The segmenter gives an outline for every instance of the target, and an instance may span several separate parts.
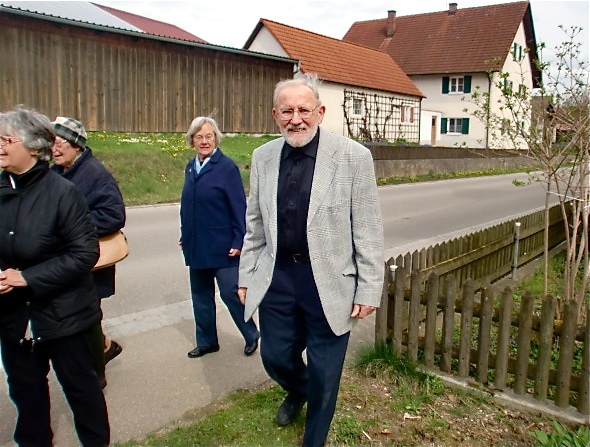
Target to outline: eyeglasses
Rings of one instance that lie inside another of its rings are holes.
[[[13,137],[7,136],[0,136],[0,147],[8,145],[19,142],[23,142],[22,141],[21,139],[17,139]]]
[[[303,107],[295,109],[287,109],[279,110],[278,113],[279,117],[283,120],[290,121],[295,115],[296,112],[301,119],[307,119],[311,117],[313,113],[320,105],[319,103],[318,105],[311,109]]]
[[[193,138],[195,140],[198,142],[204,141],[205,140],[211,142],[209,141],[214,141],[215,137],[215,135],[211,134],[207,134],[205,135],[194,135]]]
[[[54,146],[58,147],[62,147],[64,144],[69,143],[67,140],[62,139],[58,137],[56,137],[54,141]]]

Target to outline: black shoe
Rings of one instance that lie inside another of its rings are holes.
[[[197,358],[203,356],[207,354],[212,353],[219,351],[219,345],[213,345],[215,346],[205,347],[198,347],[198,346],[192,350],[188,352],[187,356],[190,358]]]
[[[276,415],[276,423],[281,426],[287,425],[294,421],[301,411],[303,406],[306,401],[306,397],[302,395],[294,393],[289,393],[279,408]]]
[[[255,353],[255,352],[258,348],[259,344],[259,337],[257,337],[253,343],[247,344],[245,345],[244,350],[244,355],[246,356],[250,356]]]
[[[111,344],[109,348],[105,353],[104,355],[105,359],[105,365],[116,357],[121,354],[122,350],[122,348],[118,343],[113,340],[111,340]]]

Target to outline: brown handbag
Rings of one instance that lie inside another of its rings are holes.
[[[119,231],[103,237],[99,238],[99,247],[100,257],[92,270],[96,270],[111,266],[127,257],[129,250],[127,239],[122,230]]]

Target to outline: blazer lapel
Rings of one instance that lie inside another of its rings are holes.
[[[281,138],[277,140],[277,145],[271,152],[271,156],[266,159],[263,165],[265,181],[264,187],[265,189],[264,193],[269,199],[266,206],[266,210],[268,217],[268,222],[271,238],[272,238],[271,243],[274,251],[276,251],[277,245],[277,233],[278,229],[277,214],[277,204],[278,182],[280,164],[282,149],[285,140]]]
[[[337,147],[331,143],[330,139],[326,137],[327,133],[323,131],[320,136],[313,179],[307,220],[307,224],[309,225],[323,200],[326,196],[325,192],[330,188],[337,168],[337,163],[334,157]]]

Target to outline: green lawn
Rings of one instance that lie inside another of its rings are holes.
[[[127,205],[153,204],[179,201],[183,183],[185,165],[195,154],[194,149],[190,148],[184,140],[184,135],[175,133],[147,133],[135,134],[91,132],[88,138],[88,144],[92,149],[95,156],[103,162],[118,181]],[[248,135],[237,135],[224,138],[220,145],[221,150],[238,164],[247,190],[249,183],[249,169],[252,152],[255,148],[277,137],[267,135],[256,137]]]

